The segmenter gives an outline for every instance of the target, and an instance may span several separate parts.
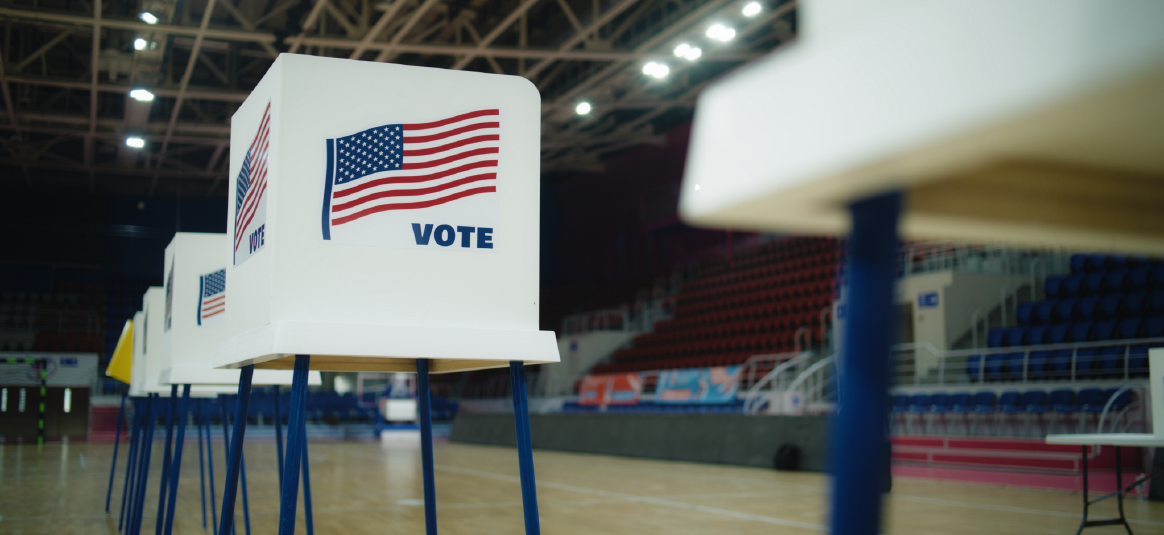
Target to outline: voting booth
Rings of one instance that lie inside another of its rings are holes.
[[[881,489],[886,488],[889,365],[898,238],[988,240],[1025,245],[1143,253],[1164,253],[1164,107],[1164,31],[1164,3],[1036,0],[994,5],[986,11],[976,2],[808,0],[799,4],[803,19],[798,42],[736,71],[704,90],[697,103],[679,205],[683,221],[698,226],[785,233],[848,234],[846,317],[838,361],[838,411],[833,423],[831,530],[835,533],[879,533]],[[984,42],[980,29],[990,27],[990,38]]]
[[[224,311],[226,338],[218,347],[216,365],[225,368],[241,368],[238,411],[245,411],[250,380],[256,369],[294,369],[289,437],[281,487],[280,532],[294,530],[300,455],[306,449],[304,407],[308,370],[417,372],[427,531],[437,533],[428,374],[508,366],[511,372],[527,533],[539,532],[523,365],[559,362],[555,334],[539,331],[540,96],[531,82],[519,77],[285,54],[280,55],[232,118],[226,264],[230,304]],[[232,447],[219,531],[229,530],[238,460]],[[236,419],[235,435],[245,433],[245,418]]]
[[[160,384],[224,385],[223,393],[234,393],[239,382],[240,372],[236,369],[214,369],[216,347],[225,337],[225,313],[227,309],[227,278],[223,252],[227,249],[229,242],[225,234],[178,232],[166,248],[164,266],[166,305],[162,327],[167,351],[159,376]],[[259,370],[254,373],[252,385],[291,385],[292,375],[289,371]],[[319,372],[309,374],[309,385],[321,384]]]
[[[172,392],[171,384],[162,382],[163,371],[170,366],[171,358],[170,347],[165,327],[167,316],[166,312],[172,303],[168,298],[165,287],[150,287],[144,295],[140,322],[134,322],[142,327],[133,329],[135,339],[131,378],[131,395],[141,395],[156,394],[168,395]],[[235,393],[234,383],[229,385],[199,385],[191,389],[191,395],[195,397],[214,397],[220,394]],[[138,387],[137,394],[132,394],[134,383]]]
[[[539,194],[540,100],[535,87],[523,78],[285,54],[279,57],[232,119],[227,277],[231,285],[231,305],[226,312],[226,341],[219,347],[219,366],[292,369],[294,354],[311,354],[311,369],[345,371],[415,371],[415,358],[429,359],[434,373],[502,366],[514,360],[532,363],[558,362],[554,333],[539,331]]]

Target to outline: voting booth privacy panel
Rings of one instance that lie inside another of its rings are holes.
[[[292,369],[295,354],[311,355],[312,370],[416,371],[415,359],[432,359],[431,373],[504,366],[510,361],[558,362],[554,333],[538,331],[540,95],[531,83],[518,77],[282,54],[232,118],[228,246],[223,249],[230,299],[225,315],[226,340],[218,347],[217,366]]]
[[[227,295],[226,265],[223,254],[230,244],[226,234],[178,232],[166,249],[164,263],[166,306],[162,325],[164,341],[168,349],[167,365],[161,369],[160,383],[165,384],[219,385],[238,386],[240,372],[236,369],[214,369],[215,351],[225,336],[225,312],[228,306]],[[252,385],[290,385],[292,380],[291,371],[259,370],[254,375]],[[320,385],[320,378],[318,372],[309,375],[309,384]],[[224,393],[233,393],[234,389],[218,389]]]
[[[901,231],[908,237],[941,237],[1146,253],[1164,253],[1164,97],[1164,31],[1164,3],[1152,1],[1043,0],[1003,3],[984,11],[978,3],[897,0],[872,7],[853,0],[819,0],[802,3],[805,22],[799,42],[750,65],[706,89],[699,98],[679,209],[687,222],[707,226],[832,234],[845,233],[851,221],[846,208],[851,201],[893,189],[905,193]],[[981,39],[980,28],[991,27],[988,43]]]
[[[170,349],[166,336],[164,327],[167,302],[165,287],[151,287],[144,293],[142,311],[135,315],[135,324],[141,327],[134,329],[134,355],[132,367],[130,395],[163,394],[168,396],[171,392],[171,385],[161,382],[162,371],[170,366]],[[220,393],[235,393],[235,387],[227,385],[217,386],[203,386],[192,388],[191,395],[195,397],[213,397]]]

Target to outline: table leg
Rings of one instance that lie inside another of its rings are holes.
[[[140,436],[140,424],[142,420],[142,411],[140,407],[139,398],[134,397],[131,401],[131,405],[134,411],[133,419],[130,430],[130,448],[126,468],[127,472],[123,488],[123,494],[121,502],[121,510],[118,522],[118,532],[122,530],[127,513],[127,499],[131,496],[129,492],[134,475],[135,464]]]
[[[299,470],[302,463],[297,461],[302,459],[302,442],[305,436],[300,430],[305,428],[305,402],[307,390],[307,379],[310,359],[310,355],[296,355],[293,376],[290,417],[288,422],[289,432],[285,459],[292,462],[285,462],[282,468],[284,473],[282,478],[278,535],[293,535],[295,527],[299,478]]]
[[[536,492],[536,483],[532,453],[531,435],[529,425],[526,381],[523,362],[511,361],[510,365],[511,383],[517,439],[517,443],[525,525],[527,535],[540,535],[540,524],[538,512]]]
[[[1090,504],[1089,500],[1088,473],[1089,469],[1088,464],[1088,448],[1085,444],[1082,448],[1082,476],[1083,490],[1082,494],[1083,502],[1083,517],[1079,528],[1076,535],[1079,535],[1086,528],[1088,524],[1089,508]]]
[[[124,417],[126,394],[123,393],[120,400],[119,411],[117,421],[115,439],[115,446],[111,466],[105,506],[105,513],[109,512],[113,487],[115,476],[115,471],[119,449],[120,437],[122,429],[122,421]]]
[[[889,396],[890,336],[894,332],[892,304],[899,246],[897,232],[901,203],[900,193],[888,193],[851,204],[852,228],[849,243],[848,295],[846,305],[843,350],[837,367],[839,404],[833,422],[831,468],[833,477],[831,515],[832,533],[848,535],[875,535],[880,533],[882,491],[886,486],[884,471]]]
[[[171,535],[173,530],[177,494],[188,413],[188,405],[191,385],[183,385],[183,394],[179,401],[177,409],[178,417],[178,426],[170,475],[170,486],[165,518],[164,535]]]
[[[251,384],[253,376],[253,365],[242,367],[236,405],[236,418],[234,432],[234,439],[230,445],[224,490],[218,534],[232,533],[235,503],[237,493],[246,423],[246,413],[251,391]]]
[[[416,359],[418,401],[418,417],[421,429],[422,465],[426,535],[437,535],[437,527],[434,468],[432,445],[431,398],[429,379],[429,361],[425,359]]]
[[[1117,489],[1117,500],[1119,516],[1120,521],[1129,535],[1133,534],[1125,515],[1124,508],[1124,488],[1122,484],[1122,462],[1120,446],[1114,446],[1115,450],[1116,473]]]
[[[178,385],[174,384],[171,388],[171,394],[166,406],[166,440],[163,459],[161,481],[159,489],[159,500],[155,524],[155,535],[162,535],[165,516],[166,504],[169,488],[170,467],[172,456],[172,447],[174,427],[174,412],[177,399]]]

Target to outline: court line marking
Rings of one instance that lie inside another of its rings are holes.
[[[926,503],[934,505],[943,505],[975,509],[1021,513],[1074,518],[1082,518],[1081,514],[1077,513],[998,505],[933,498],[917,496],[896,494],[890,493],[891,497],[919,503]],[[1129,523],[1159,526],[1164,526],[1163,522],[1127,518]]]
[[[589,494],[611,498],[615,498],[625,501],[647,503],[678,509],[691,510],[735,518],[785,526],[824,531],[828,528],[822,525],[734,511],[730,510],[663,499],[647,497],[542,480],[537,480],[536,484],[541,487]],[[444,471],[521,483],[519,477],[474,469],[437,464],[434,468]]]

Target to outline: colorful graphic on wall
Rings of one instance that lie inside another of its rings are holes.
[[[628,405],[637,404],[640,400],[642,388],[642,381],[639,373],[622,373],[588,376],[584,377],[580,386],[579,405]]]
[[[738,384],[737,379],[741,366],[736,366],[669,370],[660,372],[656,389],[656,403],[698,403],[717,404],[734,402]]]

